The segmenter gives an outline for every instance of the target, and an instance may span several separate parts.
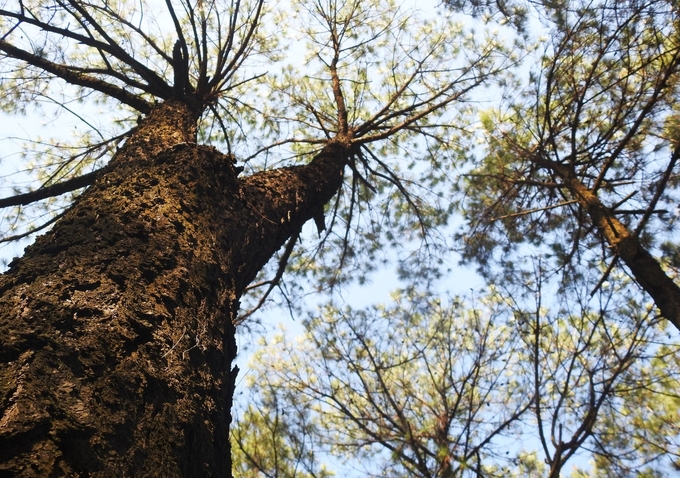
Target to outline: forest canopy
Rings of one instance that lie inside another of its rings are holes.
[[[236,380],[234,326],[246,344],[262,331],[230,429],[236,476],[328,476],[325,458],[381,476],[561,476],[581,453],[591,459],[590,468],[574,469],[573,476],[662,476],[678,464],[677,330],[680,326],[678,211],[680,9],[671,0],[449,1],[434,5],[387,0],[179,1],[0,0],[0,108],[11,123],[1,148],[0,243],[37,240],[2,278],[3,376],[15,377],[1,390],[6,469],[24,469],[41,447],[50,451],[37,467],[74,474],[96,468],[112,473],[147,473],[161,463],[168,474],[214,473],[228,465],[231,400]],[[267,334],[267,315],[294,319],[303,339]],[[372,286],[383,281],[397,287],[390,303],[365,305]],[[65,452],[69,439],[88,444],[80,457]],[[54,369],[54,384],[41,378]]]

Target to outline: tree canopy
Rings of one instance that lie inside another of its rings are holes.
[[[480,117],[486,133],[486,156],[483,161],[472,163],[465,188],[466,198],[462,206],[469,226],[459,237],[464,243],[464,257],[482,263],[481,271],[489,272],[488,261],[500,265],[499,281],[522,269],[519,259],[527,247],[540,249],[546,263],[567,280],[588,278],[593,296],[617,267],[623,267],[655,302],[662,315],[679,328],[677,306],[680,295],[671,258],[676,247],[672,232],[677,218],[675,168],[678,156],[675,100],[678,94],[678,65],[680,53],[677,6],[672,2],[659,1],[603,2],[594,3],[577,1],[546,5],[542,18],[551,28],[537,64],[526,79],[525,89],[500,108],[489,109]]]
[[[12,242],[46,230],[0,280],[0,326],[7,339],[3,351],[0,443],[7,470],[31,469],[78,473],[97,468],[112,476],[129,473],[209,474],[228,466],[230,407],[236,378],[234,326],[246,329],[273,298],[295,315],[302,314],[301,298],[314,290],[324,305],[305,322],[306,342],[294,346],[280,336],[256,354],[251,396],[232,431],[237,471],[243,475],[328,476],[323,457],[371,459],[370,473],[423,477],[535,473],[557,477],[586,447],[593,457],[592,474],[663,473],[677,458],[677,347],[672,343],[680,324],[676,225],[680,48],[680,11],[672,0],[452,1],[428,8],[386,0],[196,1],[0,0],[0,106],[5,114],[72,126],[76,134],[54,126],[44,139],[35,127],[23,138],[4,138],[30,181],[8,175],[4,187],[15,193],[0,200],[0,242]],[[361,310],[337,303],[353,284],[363,284],[386,263],[405,286],[393,303]],[[458,259],[477,265],[488,290],[476,296],[439,298],[434,285]],[[517,437],[531,436],[532,446],[508,446]],[[70,442],[84,446],[82,454],[68,451]]]
[[[295,249],[296,234],[266,277],[256,282],[264,287],[264,298],[281,282],[286,263],[301,263],[294,268],[332,286],[365,275],[408,237],[427,246],[420,258],[428,258],[439,243],[428,238],[451,214],[448,177],[461,138],[468,134],[467,126],[474,121],[472,92],[517,61],[516,45],[502,41],[501,33],[467,28],[458,16],[421,10],[387,1],[355,2],[293,2],[278,6],[257,2],[117,2],[94,6],[87,2],[52,2],[8,4],[0,12],[6,33],[0,46],[6,57],[3,65],[4,111],[15,113],[37,108],[54,121],[72,117],[79,130],[75,138],[25,138],[20,145],[31,177],[39,180],[26,186],[10,185],[22,194],[3,200],[4,242],[50,225],[73,197],[67,194],[91,183],[120,145],[135,132],[137,123],[156,103],[177,97],[191,104],[199,118],[199,139],[228,150],[248,173],[307,162],[327,142],[347,137],[354,146],[347,179],[318,227],[325,230],[317,244]]]
[[[438,298],[429,291],[410,289],[392,295],[393,303],[356,310],[328,305],[305,321],[303,335],[294,337],[282,330],[263,342],[247,368],[247,388],[238,399],[238,419],[232,431],[235,465],[241,476],[329,476],[330,472],[345,476],[410,476],[427,477],[502,476],[666,476],[674,470],[679,457],[680,435],[675,424],[678,413],[678,347],[650,318],[651,310],[632,301],[605,314],[595,309],[547,307],[536,300],[532,306],[498,289],[484,296]]]
[[[455,106],[471,101],[470,92],[516,60],[498,38],[468,30],[452,16],[425,15],[387,1],[268,4],[261,2],[123,1],[100,4],[74,0],[4,2],[0,9],[0,86],[4,110],[20,115],[38,105],[49,118],[75,117],[79,133],[70,141],[29,136],[22,151],[26,167],[40,183],[3,200],[4,222],[13,225],[3,239],[13,240],[52,225],[0,279],[0,328],[3,334],[1,395],[0,462],[7,473],[121,476],[210,476],[230,469],[229,415],[236,378],[234,326],[248,317],[238,317],[242,297],[267,262],[283,247],[270,276],[258,284],[278,286],[305,223],[312,219],[321,238],[302,256],[295,256],[290,268],[318,273],[318,287],[335,287],[354,271],[371,264],[384,246],[402,244],[405,235],[430,247],[429,234],[451,213],[447,204],[438,204],[440,180],[430,166],[443,164],[425,151],[445,147],[462,129],[449,120]],[[413,173],[401,171],[404,158],[412,163]]]

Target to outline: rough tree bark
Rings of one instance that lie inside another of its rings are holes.
[[[278,169],[238,179],[231,158],[210,147],[196,145],[196,116],[187,104],[170,100],[153,109],[114,157],[108,169],[78,200],[52,231],[39,238],[0,280],[0,476],[183,476],[188,477],[231,476],[229,435],[230,413],[236,369],[231,367],[236,351],[233,323],[244,288],[282,244],[329,201],[341,185],[343,168],[350,155],[350,144],[333,140],[306,166]]]

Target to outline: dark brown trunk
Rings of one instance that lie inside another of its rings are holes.
[[[231,476],[229,436],[230,413],[236,370],[231,368],[236,352],[233,324],[242,291],[277,249],[330,199],[340,186],[348,147],[338,142],[328,145],[308,166],[270,171],[242,179],[236,177],[231,159],[212,148],[194,144],[196,117],[182,103],[170,102],[156,107],[112,161],[110,170],[85,192],[52,231],[38,239],[0,280],[0,476],[183,476],[188,477]]]

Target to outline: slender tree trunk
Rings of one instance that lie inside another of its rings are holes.
[[[642,289],[646,291],[652,298],[664,317],[680,331],[680,287],[668,276],[659,263],[641,244],[639,238],[630,232],[611,210],[603,205],[598,196],[581,182],[575,173],[565,166],[551,161],[542,161],[541,164],[547,165],[562,179],[572,195],[587,212],[594,224],[612,249],[629,269]]]
[[[240,179],[235,174],[231,159],[213,148],[196,145],[196,116],[183,103],[170,101],[156,107],[114,157],[109,171],[84,193],[51,232],[39,238],[0,280],[0,476],[184,476],[188,477],[231,476],[229,436],[230,413],[236,371],[231,365],[236,353],[233,324],[244,288],[281,245],[330,200],[340,186],[350,147],[338,141],[330,144],[307,166],[275,170]]]

